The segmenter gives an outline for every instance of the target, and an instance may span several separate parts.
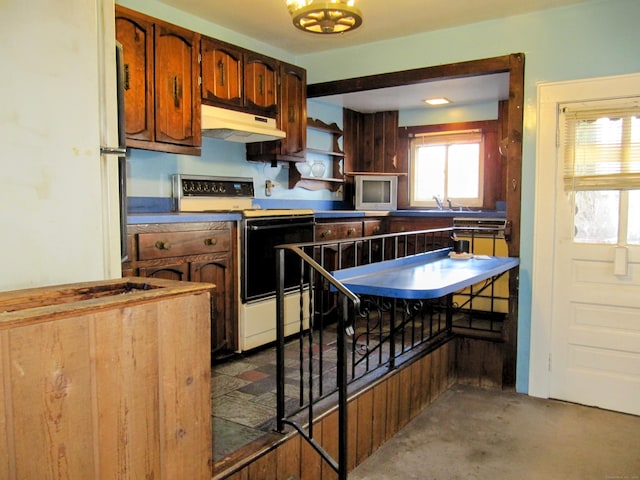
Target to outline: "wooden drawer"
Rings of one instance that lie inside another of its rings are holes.
[[[323,223],[316,225],[315,234],[315,240],[318,241],[335,240],[362,237],[362,222],[357,221],[355,222]]]
[[[206,254],[217,252],[228,251],[231,245],[229,230],[205,230],[201,231],[168,232],[160,233],[144,233],[138,234],[138,260],[148,260],[191,255]]]
[[[378,235],[386,233],[384,227],[384,222],[381,220],[364,220],[364,236],[369,236]]]

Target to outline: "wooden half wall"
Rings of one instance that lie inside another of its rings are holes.
[[[401,366],[395,372],[380,379],[351,397],[348,404],[348,420],[349,424],[348,453],[349,471],[362,462],[393,436],[456,381],[455,365],[456,341],[451,340],[429,354]],[[337,475],[297,433],[293,433],[255,457],[248,463],[226,472],[214,472],[214,479],[245,480],[257,479],[264,480],[276,479],[327,480],[337,479]],[[314,423],[314,437],[319,440],[322,446],[333,458],[338,459],[338,415],[336,409],[332,409]]]

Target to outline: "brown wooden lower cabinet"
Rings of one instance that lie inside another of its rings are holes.
[[[456,341],[452,340],[427,355],[409,364],[401,366],[398,370],[357,393],[349,400],[348,409],[348,462],[350,471],[377,450],[384,442],[392,437],[420,412],[456,381],[455,361]],[[289,478],[311,480],[332,480],[338,476],[298,434],[294,433],[280,443],[267,449],[255,461],[236,471],[214,472],[214,479],[245,480],[253,479],[276,480]],[[336,459],[338,455],[337,412],[334,408],[314,423],[314,438],[319,439],[323,448]]]
[[[130,260],[123,265],[123,275],[130,275],[184,281],[205,282],[214,284],[216,288],[211,300],[212,319],[211,348],[214,356],[222,356],[237,350],[237,321],[235,287],[236,268],[235,261],[235,247],[236,230],[235,222],[207,222],[202,223],[149,224],[139,225],[129,225],[128,230],[129,253]]]
[[[3,433],[0,437],[0,478],[49,480],[68,479],[179,479],[210,480],[212,458],[210,353],[208,341],[210,322],[209,296],[212,285],[137,278],[46,287],[0,293],[0,419]]]

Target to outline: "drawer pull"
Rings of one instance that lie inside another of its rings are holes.
[[[204,244],[207,246],[213,246],[217,245],[218,241],[216,238],[208,238],[204,240]]]
[[[322,231],[321,236],[323,238],[325,238],[332,235],[332,231],[331,230],[327,230],[323,232]]]
[[[170,242],[157,241],[155,244],[155,247],[160,250],[169,250],[171,249],[171,245]]]
[[[347,231],[347,235],[353,235],[356,231],[356,229],[354,228],[349,228]]]
[[[373,233],[375,234],[380,232],[381,228],[380,226],[375,226],[373,229]]]

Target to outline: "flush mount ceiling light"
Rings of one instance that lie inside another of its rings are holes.
[[[320,34],[328,34],[343,33],[347,31],[352,30],[360,26],[362,22],[362,17],[361,13],[354,5],[354,0],[330,0],[326,1],[310,0],[287,0],[287,6],[295,26],[303,31]]]
[[[432,98],[423,100],[425,104],[426,104],[430,106],[437,106],[446,105],[452,103],[449,99],[442,97],[438,97],[440,98]]]

